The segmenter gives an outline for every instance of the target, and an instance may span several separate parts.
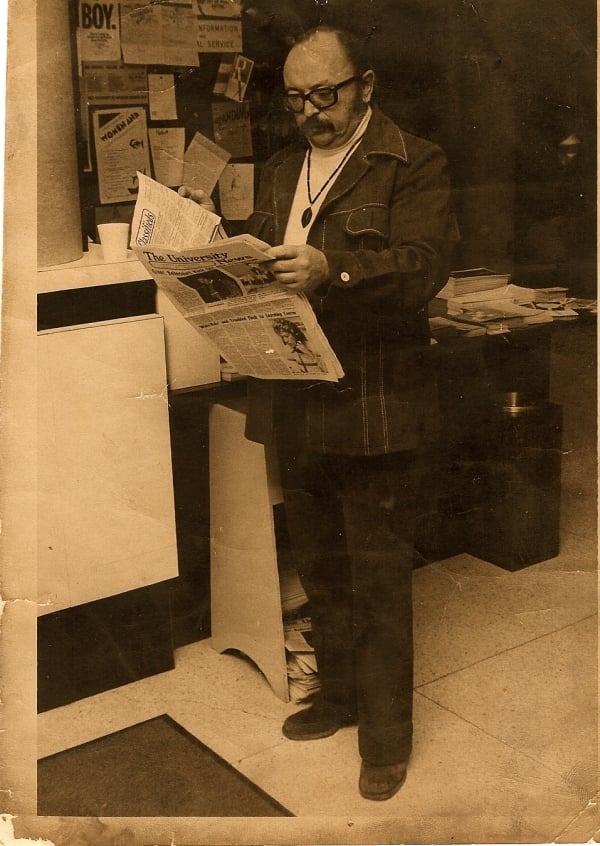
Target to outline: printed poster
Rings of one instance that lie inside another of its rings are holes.
[[[115,2],[87,2],[80,0],[78,8],[78,24],[76,34],[76,38],[78,61],[78,68],[83,62],[98,61],[119,61],[121,57],[121,49],[119,19],[119,4]]]
[[[222,55],[218,69],[213,89],[213,94],[218,95],[224,95],[228,81],[231,75],[237,53],[226,53]]]
[[[148,102],[148,82],[146,68],[125,65],[121,62],[89,62],[83,64],[80,86],[85,91],[87,104],[91,106],[117,106]]]
[[[117,111],[110,109],[94,111],[92,117],[100,199],[101,204],[130,201],[136,198],[138,187],[137,171],[146,174],[150,173],[146,112],[141,106]]]
[[[250,113],[250,106],[248,102],[237,103],[225,102],[213,102],[212,107],[213,129],[215,142],[228,151],[233,158],[251,157],[253,153]]]
[[[241,55],[236,55],[231,72],[224,91],[224,95],[230,99],[240,102],[244,100],[247,88],[254,65],[253,61]]]
[[[208,53],[227,52],[238,53],[242,52],[242,26],[241,21],[204,19],[201,17],[197,19],[198,35],[197,49],[201,53]]]
[[[80,98],[80,107],[79,112],[82,136],[85,152],[84,171],[88,172],[92,170],[92,162],[90,146],[90,122],[89,107],[127,106],[133,103],[140,104],[148,101],[148,88],[146,68],[125,65],[121,62],[84,62],[81,69],[81,76],[79,80]]]
[[[180,0],[176,2],[164,0],[160,3],[144,2],[137,0],[121,0],[121,44],[124,62],[131,64],[182,66],[199,66],[198,48],[196,42],[197,19],[190,0]]]

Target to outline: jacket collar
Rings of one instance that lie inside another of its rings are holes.
[[[371,118],[362,139],[364,155],[379,154],[398,158],[406,164],[410,162],[405,139],[405,133],[375,105],[373,105]],[[288,157],[297,154],[304,155],[308,145],[306,139],[302,138],[280,151],[280,163],[285,163]]]
[[[404,133],[377,106],[373,106],[373,113],[363,139],[364,154],[367,156],[372,155],[383,155],[398,158],[405,164],[409,164],[409,158]]]
[[[356,183],[372,166],[371,157],[382,156],[396,158],[408,166],[410,162],[403,132],[376,106],[373,106],[373,112],[366,130],[355,154],[353,154],[333,184],[315,220],[319,218],[327,207],[350,190]],[[307,147],[306,142],[297,142],[282,152],[275,175],[276,219],[276,231],[277,243],[281,243],[302,167]]]

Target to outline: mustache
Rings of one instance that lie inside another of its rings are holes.
[[[312,116],[307,118],[302,126],[301,130],[304,135],[308,134],[314,130],[328,130],[333,131],[335,127],[331,121],[327,118],[320,118],[317,116]]]

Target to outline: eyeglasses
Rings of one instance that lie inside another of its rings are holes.
[[[315,88],[305,94],[294,91],[286,91],[284,97],[284,106],[289,111],[298,114],[304,111],[306,101],[309,101],[314,107],[320,111],[328,109],[337,104],[339,97],[338,93],[341,88],[355,81],[362,79],[362,76],[355,75],[335,85]]]

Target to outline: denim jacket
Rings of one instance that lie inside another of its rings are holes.
[[[330,269],[330,281],[309,295],[315,313],[346,374],[339,383],[280,383],[250,379],[246,436],[263,443],[271,443],[274,433],[273,411],[279,408],[281,422],[287,420],[311,450],[351,455],[372,455],[413,449],[430,442],[437,432],[437,398],[426,306],[448,279],[453,248],[458,240],[458,230],[450,204],[450,189],[444,153],[437,145],[402,131],[375,106],[364,137],[334,182],[312,224],[307,243],[324,252]],[[307,147],[300,141],[281,150],[268,161],[262,173],[255,209],[247,224],[248,231],[270,244],[281,244]]]

